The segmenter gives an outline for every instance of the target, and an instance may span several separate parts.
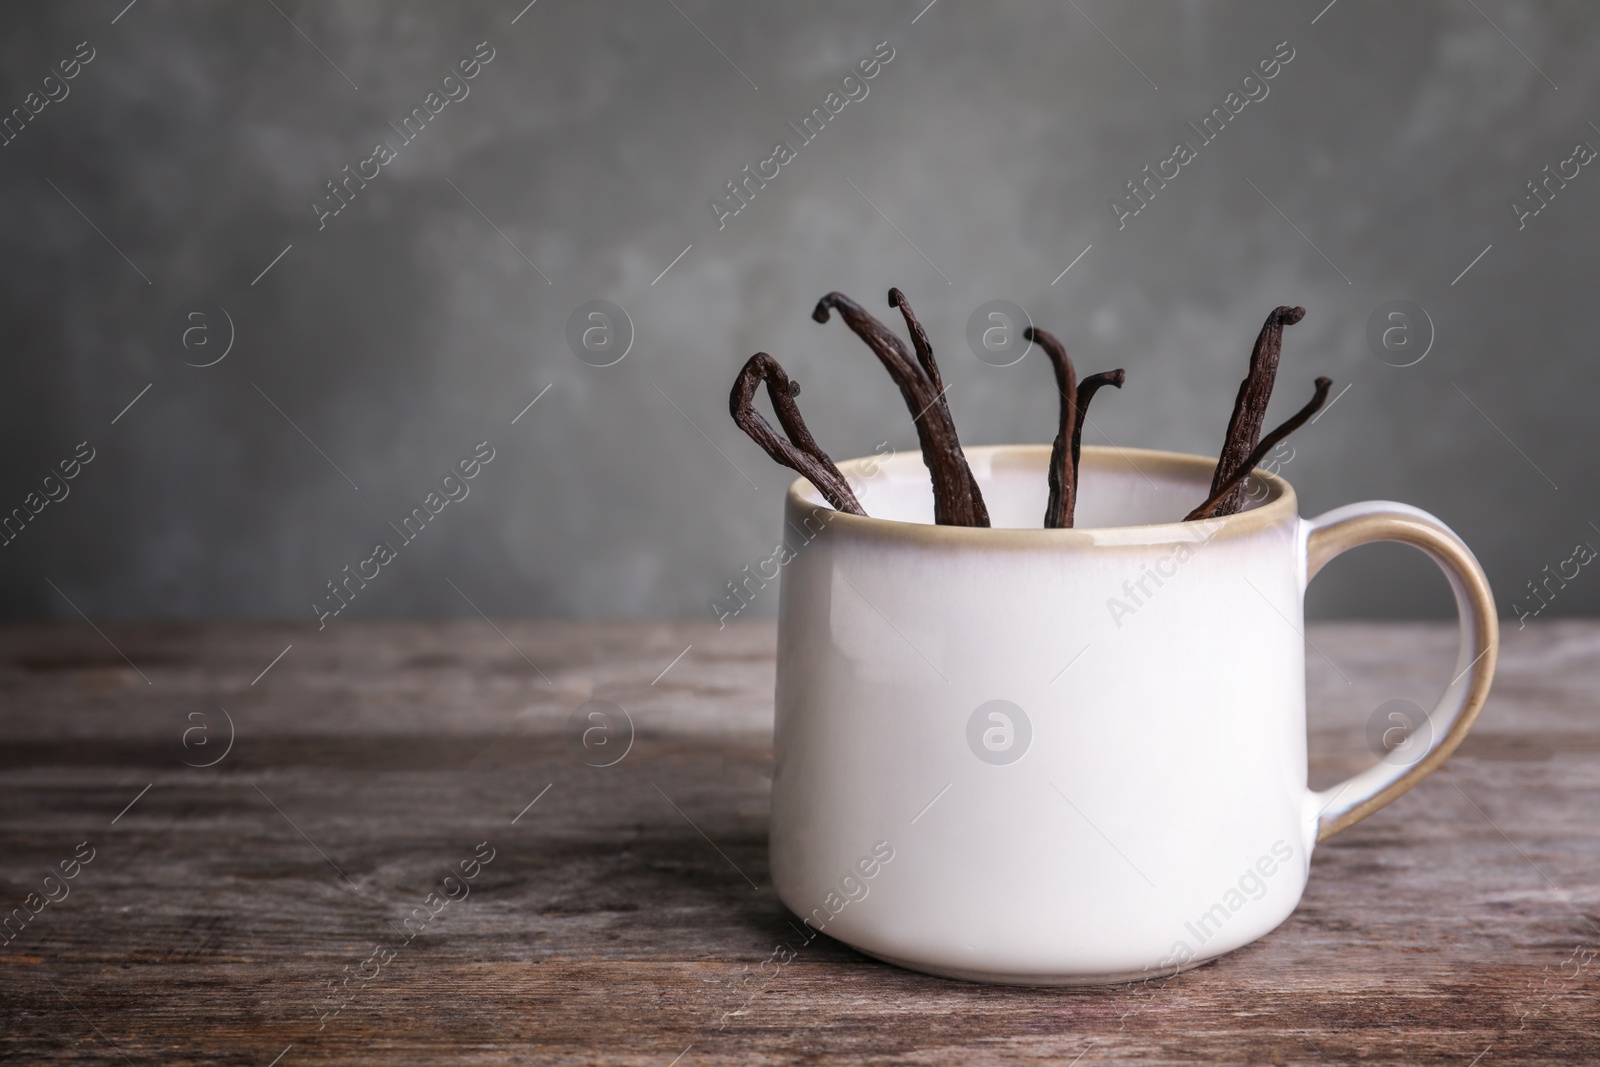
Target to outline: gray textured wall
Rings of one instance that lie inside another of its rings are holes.
[[[310,603],[484,439],[496,458],[351,607],[351,614],[471,615],[463,593],[489,614],[593,617],[703,614],[725,580],[771,550],[786,476],[733,428],[724,406],[732,374],[752,351],[769,349],[805,384],[804,412],[835,456],[915,446],[905,409],[876,363],[840,326],[811,323],[812,302],[836,287],[879,309],[890,284],[905,288],[935,336],[966,443],[1047,440],[1054,413],[1047,367],[1036,355],[1003,370],[978,361],[963,341],[968,314],[985,299],[1007,297],[1067,340],[1084,369],[1126,365],[1128,388],[1097,403],[1096,425],[1119,444],[1215,453],[1255,330],[1276,303],[1304,304],[1311,314],[1290,332],[1274,420],[1298,405],[1318,372],[1351,386],[1324,418],[1298,436],[1287,467],[1309,513],[1359,498],[1392,497],[1436,511],[1477,549],[1507,613],[1526,584],[1596,531],[1594,284],[1600,168],[1586,166],[1520,228],[1510,202],[1582,141],[1600,146],[1600,44],[1592,5],[1573,3],[1192,3],[736,5],[693,0],[584,5],[565,0],[464,4],[95,2],[0,12],[0,107],[61,91],[0,152],[4,447],[0,508],[18,507],[86,439],[96,458],[0,554],[5,610],[11,616],[93,617],[312,616]],[[1406,550],[1375,548],[1333,567],[1312,598],[1323,615],[1426,615],[1449,609],[1443,581]],[[778,140],[884,40],[895,58],[720,231],[707,201]],[[1145,164],[1154,165],[1284,40],[1294,59],[1121,230],[1108,203]],[[1378,360],[1365,340],[1372,310],[1401,297],[1425,307],[1437,334],[1424,361],[1399,369]],[[637,330],[626,359],[600,369],[568,351],[567,316],[593,298],[620,304]],[[391,128],[485,40],[494,57],[410,144]],[[320,228],[312,203],[381,139],[401,148],[349,205]],[[172,325],[202,300],[227,311],[233,349],[212,367],[229,327],[212,311],[210,349]],[[1582,572],[1545,613],[1594,612],[1600,581]],[[94,56],[68,83],[43,80],[85,40]]]

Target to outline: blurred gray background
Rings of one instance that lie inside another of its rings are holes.
[[[697,0],[434,4],[97,0],[0,11],[0,109],[24,108],[0,154],[3,461],[0,509],[20,508],[82,440],[96,457],[0,551],[5,612],[13,617],[314,619],[312,603],[484,439],[496,458],[350,606],[355,616],[708,617],[726,581],[772,552],[787,474],[740,434],[725,413],[730,380],[752,351],[772,351],[804,385],[803,412],[836,458],[916,445],[906,410],[879,365],[842,326],[808,318],[819,295],[840,288],[887,318],[886,288],[904,287],[933,334],[965,444],[1049,440],[1055,411],[1048,367],[1036,354],[1004,369],[980,362],[964,340],[969,315],[987,299],[1010,299],[1066,341],[1084,372],[1125,365],[1129,386],[1095,402],[1095,427],[1116,444],[1216,454],[1255,332],[1275,304],[1304,304],[1309,316],[1289,332],[1272,423],[1302,404],[1317,373],[1349,386],[1283,465],[1309,514],[1366,497],[1402,499],[1437,513],[1476,548],[1507,616],[1538,607],[1526,587],[1600,539],[1593,451],[1597,385],[1591,276],[1600,253],[1600,173],[1585,165],[1520,227],[1511,201],[1600,136],[1600,40],[1593,5],[1549,2],[999,3],[745,5]],[[1341,560],[1312,589],[1320,616],[1430,616],[1450,611],[1444,581],[1410,550],[1377,546]],[[1148,164],[1153,168],[1282,41],[1294,58],[1120,230],[1109,203]],[[636,334],[624,360],[597,368],[568,348],[567,318],[591,299],[624,308]],[[1367,343],[1368,316],[1397,298],[1423,306],[1435,336],[1420,364],[1391,367]],[[809,145],[789,131],[883,41],[894,57]],[[721,230],[707,202],[783,139],[798,155]],[[483,41],[494,57],[410,144],[393,128]],[[320,230],[313,203],[385,139],[398,155]],[[1540,616],[1595,612],[1600,580],[1580,570]],[[69,82],[44,81],[83,41],[94,54]]]

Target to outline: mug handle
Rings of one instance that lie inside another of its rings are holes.
[[[1409,766],[1378,763],[1327,790],[1310,792],[1309,801],[1315,806],[1318,843],[1364,818],[1406,792],[1441,765],[1463,740],[1487,698],[1496,665],[1499,639],[1498,620],[1487,578],[1468,546],[1439,519],[1415,507],[1390,501],[1368,501],[1335,509],[1305,523],[1306,584],[1333,558],[1356,546],[1381,541],[1394,541],[1415,546],[1429,555],[1445,573],[1454,593],[1460,624],[1460,649],[1452,681],[1428,717],[1437,739],[1422,758]]]

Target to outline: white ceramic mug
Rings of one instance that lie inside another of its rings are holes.
[[[1221,519],[1184,523],[1180,518],[1209,494],[1213,459],[1130,449],[1083,448],[1076,529],[1042,529],[1049,446],[996,446],[966,451],[993,520],[992,529],[933,526],[928,472],[916,453],[842,463],[870,517],[835,513],[805,480],[789,489],[782,568],[771,825],[771,872],[781,899],[810,925],[870,955],[916,970],[971,980],[1025,984],[1101,984],[1178,971],[1250,942],[1281,924],[1301,898],[1313,845],[1394,799],[1442,763],[1471,726],[1491,686],[1499,632],[1487,579],[1468,548],[1440,520],[1407,505],[1368,501],[1302,521],[1288,483],[1257,472],[1257,505]],[[1326,792],[1308,790],[1302,594],[1322,564],[1348,548],[1381,539],[1413,544],[1428,553],[1451,580],[1462,625],[1456,676],[1430,716],[1432,746],[1407,764],[1381,762]]]

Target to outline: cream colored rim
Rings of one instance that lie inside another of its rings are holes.
[[[1091,546],[1113,539],[1119,544],[1161,544],[1191,539],[1196,526],[1212,527],[1211,537],[1243,537],[1298,519],[1297,498],[1290,483],[1258,468],[1252,474],[1268,486],[1268,500],[1257,507],[1227,516],[1194,523],[1174,522],[1137,526],[1060,529],[959,527],[858,516],[833,510],[806,478],[796,478],[789,486],[786,503],[789,510],[803,513],[819,507],[829,512],[828,526],[858,538],[949,547],[1021,548]],[[1207,487],[1216,465],[1215,459],[1189,454],[1144,449],[1083,446],[1079,468],[1100,467],[1131,468],[1148,476],[1195,479]],[[1042,460],[1041,468],[1048,464],[1050,445],[993,445],[962,449],[970,457],[1026,456]],[[837,464],[846,477],[862,478],[870,465],[885,462],[881,457],[860,457]]]

